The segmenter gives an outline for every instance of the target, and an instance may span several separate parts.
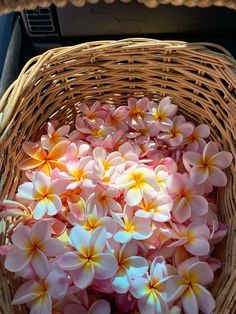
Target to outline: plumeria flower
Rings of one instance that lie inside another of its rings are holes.
[[[94,278],[99,279],[107,279],[112,277],[116,273],[117,269],[117,263],[116,259],[112,255],[108,253],[104,253],[106,242],[106,230],[102,227],[97,228],[91,233],[87,231],[81,226],[76,226],[71,229],[70,238],[71,243],[77,251],[75,252],[68,252],[66,253],[58,259],[58,263],[59,267],[65,270],[70,272],[71,277],[75,285],[81,289],[87,288],[92,282]]]
[[[132,130],[129,131],[126,136],[127,139],[134,139],[136,144],[144,144],[149,142],[150,141],[150,137],[156,135],[158,131],[155,125],[148,124],[141,118],[143,117],[138,116],[135,120],[130,123],[130,126]]]
[[[110,217],[104,215],[104,211],[102,207],[99,205],[93,202],[93,198],[91,197],[90,196],[86,202],[86,213],[84,218],[85,219],[81,221],[71,220],[70,221],[73,225],[80,224],[82,225],[85,230],[89,232],[93,232],[95,230],[100,227],[104,227],[106,231],[107,238],[111,238],[115,232],[117,228],[117,225],[115,221]]]
[[[130,241],[132,239],[140,240],[144,240],[150,237],[152,234],[151,220],[147,218],[147,219],[144,220],[141,218],[134,216],[134,212],[132,207],[126,205],[124,209],[124,216],[123,221],[120,217],[119,214],[112,213],[113,218],[120,227],[120,230],[117,231],[114,236],[114,240],[120,243],[126,243]]]
[[[122,212],[122,208],[120,204],[116,199],[119,195],[116,190],[109,188],[111,189],[107,189],[103,186],[101,186],[97,185],[95,190],[93,194],[91,196],[91,201],[98,205],[96,206],[101,206],[103,209],[104,216],[105,215],[109,214],[107,213],[116,212]]]
[[[79,109],[85,120],[88,121],[95,126],[101,124],[106,116],[106,111],[105,111],[101,109],[101,105],[99,101],[96,101],[92,106],[88,106],[85,104],[84,103],[79,105]]]
[[[118,150],[121,155],[121,157],[125,160],[126,164],[126,168],[128,168],[132,166],[137,166],[139,162],[139,154],[137,153],[137,149],[135,152],[135,147],[129,142],[125,142],[120,146]]]
[[[112,286],[115,292],[123,294],[129,291],[132,280],[141,277],[145,274],[148,269],[148,263],[144,257],[137,256],[138,251],[138,247],[137,242],[131,240],[130,242],[122,245],[118,245],[118,249],[114,252],[118,263],[118,268],[117,273],[113,276],[112,281]]]
[[[108,134],[105,138],[101,143],[101,147],[102,147],[108,151],[111,152],[116,151],[117,149],[124,141],[123,137],[125,132],[124,131],[123,129],[117,131],[112,134]]]
[[[134,297],[138,299],[138,303],[139,309],[141,314],[151,313],[156,314],[168,314],[169,312],[167,303],[166,292],[163,285],[165,276],[168,276],[168,273],[165,261],[162,257],[156,257],[152,263],[150,269],[150,273],[148,276],[140,278],[136,278],[133,282],[130,290]]]
[[[205,147],[202,154],[195,152],[188,152],[184,153],[183,157],[183,161],[186,168],[190,175],[191,180],[196,184],[201,184],[208,180],[212,185],[217,186],[225,186],[227,183],[227,178],[225,174],[221,169],[224,169],[228,167],[232,161],[232,154],[228,152],[224,151],[220,152],[218,146],[215,142],[209,142]]]
[[[60,269],[56,268],[56,269],[51,270],[44,276],[40,278],[27,281],[20,286],[17,291],[14,297],[12,304],[19,304],[30,303],[30,314],[52,314],[52,300],[62,300],[65,296],[67,292],[68,286],[68,280],[66,274]]]
[[[131,98],[128,98],[128,102],[129,114],[128,118],[132,121],[133,121],[134,123],[138,116],[139,116],[143,117],[146,110],[147,110],[149,102],[149,99],[146,97],[144,97],[137,101],[137,99],[133,97],[129,97]]]
[[[41,219],[46,213],[51,216],[55,215],[58,211],[62,210],[63,206],[59,195],[63,193],[68,182],[59,179],[53,180],[42,172],[38,171],[34,173],[32,179],[34,180],[31,182],[27,182],[20,185],[18,189],[18,193],[23,197],[33,201],[37,201],[34,209],[34,219]]]
[[[121,106],[111,111],[110,110],[106,118],[105,123],[110,124],[108,125],[114,126],[118,129],[126,131],[128,130],[127,124],[125,122],[127,117],[129,113],[129,110],[127,106]]]
[[[93,180],[93,170],[94,162],[90,156],[85,156],[87,157],[82,157],[80,160],[76,159],[71,159],[66,162],[67,172],[65,175],[61,174],[61,177],[65,179],[69,180],[68,183],[67,189],[76,189],[80,186],[86,188],[92,188],[94,187]]]
[[[193,255],[202,256],[209,254],[210,248],[209,241],[210,231],[208,227],[204,224],[198,223],[193,222],[187,226],[180,224],[172,224],[172,229],[165,227],[161,227],[160,230],[162,233],[171,238],[177,240],[172,243],[167,246],[172,247],[184,246],[187,251]]]
[[[65,162],[76,159],[79,159],[86,156],[90,156],[92,151],[91,147],[88,143],[81,140],[80,140],[75,143],[76,142],[72,142],[68,147],[65,153]]]
[[[155,197],[157,192],[159,189],[154,171],[153,171],[147,167],[143,166],[139,166],[137,167],[132,167],[126,170],[123,175],[117,178],[116,183],[116,188],[124,190],[125,194],[125,199],[128,205],[134,206],[141,202],[144,195],[145,194],[151,197]]]
[[[14,248],[7,255],[5,261],[5,268],[13,272],[16,272],[21,270],[31,263],[33,269],[38,276],[43,276],[47,270],[48,266],[48,256],[56,256],[64,252],[64,247],[62,243],[57,239],[51,237],[51,228],[49,222],[39,221],[31,227],[23,225],[18,227],[12,236],[12,241]]]
[[[213,272],[210,267],[206,262],[201,262],[198,257],[193,257],[186,260],[177,266],[177,275],[173,275],[167,278],[165,282],[165,286],[168,299],[168,302],[172,302],[180,298],[185,312],[187,314],[198,314],[199,310],[203,313],[207,314],[211,314],[215,307],[215,303],[214,299],[208,290],[204,286],[212,282],[214,276]]]
[[[68,125],[64,125],[60,127],[56,130],[54,124],[50,122],[48,122],[47,125],[47,135],[42,135],[41,138],[41,144],[43,148],[47,150],[51,150],[53,147],[53,146],[62,141],[67,140],[67,136],[70,130],[70,126]]]
[[[181,115],[177,116],[175,116],[172,121],[172,127],[166,132],[168,133],[162,133],[158,134],[158,138],[163,140],[170,144],[173,147],[181,145],[183,143],[184,139],[191,135],[194,129],[193,125],[190,123],[186,122],[185,118]]]
[[[145,119],[146,122],[151,124],[152,125],[156,125],[159,131],[165,131],[169,130],[172,126],[172,120],[171,120],[176,113],[177,111],[177,106],[173,104],[171,104],[171,99],[168,97],[164,97],[159,103],[159,105],[152,101],[150,101],[148,107],[149,113],[146,114]]]
[[[171,217],[170,211],[171,211],[173,205],[173,201],[172,200],[168,195],[168,194],[161,192],[159,192],[155,198],[150,198],[146,197],[142,199],[142,200],[137,206],[137,211],[135,212],[135,216],[145,219],[148,218],[155,220],[155,221],[164,222],[168,221]]]
[[[186,148],[187,148],[188,151],[202,152],[205,146],[206,146],[206,142],[204,139],[209,137],[210,133],[210,129],[206,124],[202,124],[196,127],[195,127],[191,135],[185,139],[185,144],[187,144]]]
[[[175,220],[180,223],[184,222],[192,216],[201,216],[205,215],[208,211],[208,202],[205,197],[202,196],[203,189],[200,188],[194,185],[190,179],[186,175],[182,175],[179,173],[174,173],[169,176],[167,180],[167,187],[169,192],[173,195],[174,203],[172,213]]]
[[[52,169],[57,168],[62,171],[66,170],[65,166],[62,160],[64,158],[64,154],[70,143],[68,140],[63,140],[54,145],[51,150],[47,153],[38,143],[34,143],[26,142],[23,145],[23,149],[26,154],[30,156],[30,157],[26,159],[19,163],[18,167],[22,170],[35,169],[35,168],[39,170],[44,172],[45,174],[50,175],[52,171]]]

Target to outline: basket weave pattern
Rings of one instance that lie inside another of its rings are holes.
[[[0,13],[7,13],[13,11],[20,11],[24,9],[34,9],[37,7],[47,7],[53,4],[59,7],[62,7],[69,3],[79,7],[83,6],[86,2],[95,4],[100,0],[32,0],[0,0]],[[236,9],[236,0],[136,0],[139,2],[144,4],[150,8],[154,8],[161,4],[170,4],[178,6],[185,5],[189,7],[193,7],[198,6],[202,8],[212,6],[225,6],[232,9]],[[104,0],[104,2],[111,3],[116,0]],[[130,2],[133,0],[119,0],[125,2]]]
[[[0,117],[1,189],[0,200],[13,197],[18,185],[23,179],[16,165],[25,157],[22,148],[22,141],[33,141],[40,135],[40,128],[51,116],[63,123],[72,123],[78,111],[78,103],[85,101],[88,105],[98,99],[108,103],[121,104],[128,96],[133,95],[140,97],[144,95],[156,100],[166,96],[170,96],[186,117],[197,124],[204,123],[208,124],[211,130],[211,135],[220,145],[220,149],[232,152],[234,159],[228,171],[228,185],[217,193],[216,202],[219,206],[221,218],[229,228],[228,236],[222,246],[217,248],[217,254],[223,263],[223,270],[211,289],[217,303],[216,313],[229,314],[236,312],[236,268],[235,252],[236,248],[236,144],[236,62],[227,51],[215,45],[203,44],[188,44],[184,42],[162,41],[147,39],[127,39],[119,41],[113,41],[93,42],[65,48],[56,48],[30,60],[26,65],[17,79],[10,87],[0,101]],[[0,313],[7,314],[22,314],[27,312],[24,307],[11,307],[11,298],[20,282],[12,279],[1,264],[0,281],[0,290],[1,294]],[[11,221],[4,221],[4,228],[8,229]],[[3,233],[0,240],[2,245],[6,240]]]

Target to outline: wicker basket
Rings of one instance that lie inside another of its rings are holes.
[[[80,7],[84,5],[86,2],[94,4],[101,0],[36,0],[32,1],[28,0],[0,0],[0,13],[7,13],[13,11],[20,11],[24,9],[35,9],[37,6],[42,7],[47,7],[54,3],[57,7],[62,7],[68,3],[70,3]],[[136,0],[139,2],[144,4],[150,8],[154,8],[161,4],[170,4],[178,6],[185,5],[189,7],[193,7],[198,6],[203,8],[211,6],[224,6],[232,9],[236,9],[236,0]],[[116,0],[104,0],[104,2],[112,3]],[[130,2],[133,0],[119,0],[125,2]]]
[[[236,262],[235,258],[236,246],[236,163],[236,147],[235,143],[236,133],[236,63],[229,53],[220,47],[208,44],[189,44],[184,42],[162,41],[147,39],[126,39],[119,41],[93,42],[71,47],[53,49],[28,62],[17,79],[10,87],[0,101],[0,109],[1,199],[13,197],[18,184],[21,180],[21,175],[16,164],[21,161],[24,155],[21,146],[23,141],[36,139],[42,125],[52,116],[62,122],[72,123],[77,113],[77,103],[84,101],[90,103],[97,99],[107,102],[119,104],[130,95],[140,96],[145,95],[155,99],[169,95],[187,118],[198,123],[207,123],[211,129],[212,138],[218,141],[222,149],[231,151],[234,156],[234,160],[228,172],[229,179],[227,187],[218,191],[216,200],[221,211],[221,217],[229,228],[227,239],[217,252],[223,262],[223,270],[211,290],[217,301],[216,313],[225,314],[236,313]],[[19,282],[14,280],[1,266],[0,283],[1,294],[0,313],[9,314],[13,313],[17,314],[26,313],[24,307],[11,307],[11,298]],[[2,234],[1,245],[5,241]],[[5,222],[7,227],[9,223]]]

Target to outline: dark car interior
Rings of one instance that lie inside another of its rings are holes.
[[[236,58],[236,11],[221,7],[199,8],[190,8],[182,6],[177,7],[170,5],[161,5],[154,9],[150,9],[135,1],[127,4],[117,1],[112,4],[108,4],[101,2],[97,4],[87,4],[81,8],[68,5],[63,8],[57,8],[53,6],[43,9],[27,10],[20,13],[13,13],[0,16],[0,97],[7,88],[16,78],[22,68],[29,59],[51,48],[72,45],[79,43],[97,40],[108,40],[132,37],[150,37],[165,40],[171,39],[182,40],[190,42],[211,42],[223,46]]]

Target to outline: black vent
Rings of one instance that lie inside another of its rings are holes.
[[[50,8],[43,8],[45,9],[37,8],[39,9],[31,10],[25,10],[23,14],[23,18],[28,32],[31,36],[44,35],[57,35],[58,33],[56,27],[55,18],[53,15],[52,9]]]

